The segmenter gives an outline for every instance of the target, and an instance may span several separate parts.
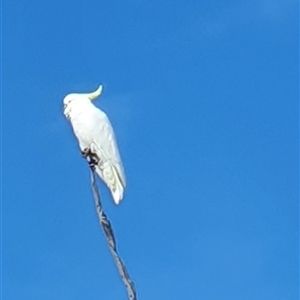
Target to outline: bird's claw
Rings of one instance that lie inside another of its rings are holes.
[[[90,154],[91,156],[91,152],[89,148],[84,148],[86,149],[81,150],[81,155],[86,159]]]
[[[82,156],[86,159],[88,163],[90,168],[94,171],[95,170],[95,166],[98,164],[99,160],[96,154],[92,153],[90,149],[88,148],[85,149],[81,151]]]

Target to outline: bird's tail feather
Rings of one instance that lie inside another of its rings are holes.
[[[105,167],[102,171],[98,166],[96,168],[96,172],[99,176],[106,184],[110,190],[115,204],[119,204],[123,198],[124,191],[124,187],[122,183],[122,181],[118,173],[118,170],[113,166],[109,166]]]

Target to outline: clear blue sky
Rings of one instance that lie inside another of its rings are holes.
[[[3,2],[3,212],[3,300],[73,300],[126,299],[126,295],[97,222],[86,163],[81,157],[70,127],[62,113],[62,99],[69,92],[92,92],[100,82],[104,84],[104,94],[95,104],[107,112],[115,129],[128,181],[125,200],[119,207],[114,206],[104,186],[100,186],[105,209],[114,227],[120,252],[136,285],[140,300],[196,300],[298,300],[299,259],[298,160],[298,109],[299,87],[298,0],[208,1],[190,0],[158,1],[130,0],[126,1],[90,0],[83,1],[39,0],[24,1],[8,0]]]

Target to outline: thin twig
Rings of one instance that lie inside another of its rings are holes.
[[[91,181],[94,198],[95,206],[100,225],[101,225],[104,231],[109,248],[114,260],[121,278],[126,288],[129,300],[137,300],[136,292],[133,281],[131,280],[124,263],[119,256],[117,250],[116,246],[116,242],[111,224],[103,210],[100,197],[100,194],[97,186],[95,173],[92,167],[91,170]]]

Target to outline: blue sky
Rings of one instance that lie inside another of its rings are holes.
[[[209,1],[145,1],[139,0],[117,1],[40,1],[3,1],[3,49],[2,72],[3,121],[2,192],[3,196],[2,271],[3,299],[41,300],[98,299],[126,299],[126,295],[97,222],[86,163],[81,157],[70,127],[62,114],[62,99],[69,92],[92,92],[100,82],[104,84],[104,94],[95,104],[107,112],[115,129],[128,183],[124,202],[118,207],[114,206],[105,187],[100,185],[104,207],[114,227],[120,252],[136,285],[140,300],[165,299],[298,300],[299,269],[298,141],[299,59],[298,0]]]

